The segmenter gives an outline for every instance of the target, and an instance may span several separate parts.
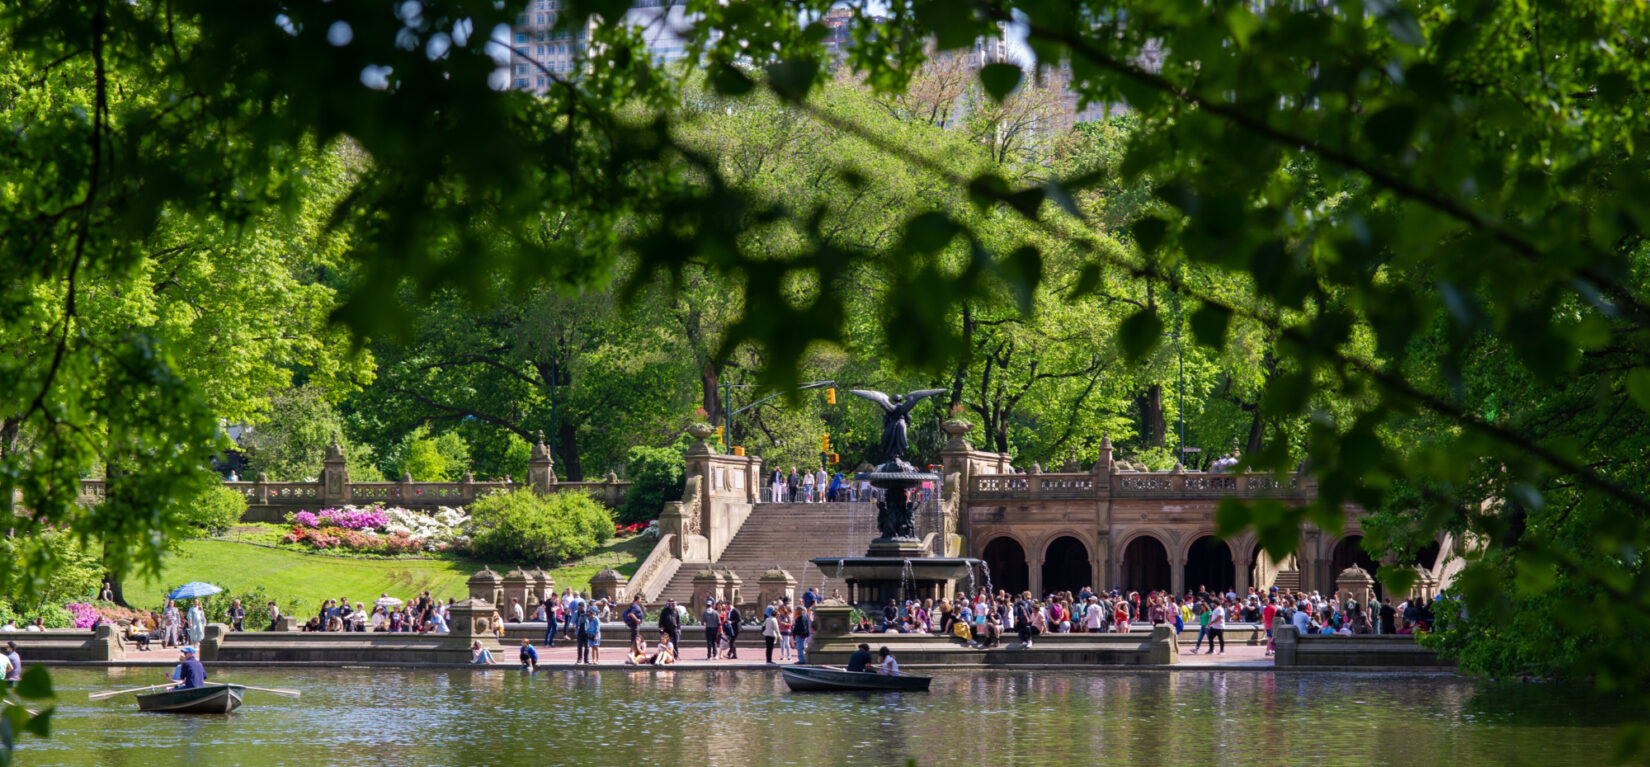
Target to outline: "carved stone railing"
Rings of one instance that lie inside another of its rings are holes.
[[[645,602],[653,602],[668,584],[681,563],[672,553],[674,535],[667,533],[661,535],[656,545],[629,580],[628,585],[631,595],[642,595]]]
[[[970,478],[966,501],[973,502],[1036,500],[1074,500],[1097,499],[1108,495],[1113,498],[1177,498],[1188,499],[1230,497],[1301,497],[1310,492],[1299,475],[1291,474],[1281,480],[1269,474],[1210,474],[1199,472],[1121,472],[1108,475],[1082,473],[996,474],[976,475]]]
[[[277,482],[237,481],[223,483],[226,487],[242,495],[250,506],[277,506],[315,509],[330,506],[357,505],[379,505],[413,507],[462,506],[491,493],[522,488],[528,485],[495,481],[443,482],[344,482],[333,495],[326,492],[322,482]],[[549,486],[551,492],[572,490],[586,492],[599,502],[615,507],[623,503],[628,494],[631,482],[610,479],[596,482],[559,482]],[[79,498],[82,503],[95,504],[102,501],[106,493],[105,480],[81,480]]]
[[[1270,474],[1211,474],[1199,472],[1174,473],[1170,472],[1136,473],[1111,474],[1111,495],[1115,498],[1167,498],[1190,499],[1232,497],[1246,498],[1259,497],[1298,497],[1306,495],[1309,491],[1299,474],[1290,474],[1281,480]]]

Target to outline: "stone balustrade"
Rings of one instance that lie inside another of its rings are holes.
[[[1282,479],[1270,474],[1214,474],[1199,472],[1144,472],[1123,471],[1102,475],[1087,473],[977,474],[969,478],[967,502],[1022,500],[1081,500],[1106,498],[1171,498],[1186,499],[1232,497],[1303,497],[1308,491],[1301,475],[1291,474]]]
[[[469,473],[457,482],[417,482],[404,475],[401,481],[379,482],[352,482],[349,478],[342,450],[336,443],[328,448],[319,480],[313,481],[271,481],[262,475],[251,481],[225,482],[225,486],[244,496],[249,506],[245,519],[250,522],[277,521],[289,510],[348,505],[388,505],[412,508],[461,507],[489,494],[524,487],[543,493],[571,490],[585,492],[610,508],[624,504],[631,484],[610,473],[599,481],[561,482],[556,479],[548,449],[543,445],[542,440],[532,450],[526,482],[475,481]],[[100,503],[107,495],[107,482],[100,479],[81,480],[79,496],[81,502],[88,505]]]

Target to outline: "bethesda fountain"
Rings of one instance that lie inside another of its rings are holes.
[[[909,447],[908,436],[911,412],[922,399],[945,392],[941,388],[893,395],[867,390],[849,390],[852,394],[877,404],[883,412],[883,427],[880,444],[881,464],[854,477],[884,492],[876,504],[878,537],[871,541],[865,556],[816,558],[811,561],[825,573],[834,573],[849,585],[848,601],[864,606],[885,605],[888,601],[948,597],[953,583],[970,577],[979,560],[971,558],[934,556],[917,536],[914,521],[917,503],[911,492],[926,481],[941,486],[941,475],[919,470],[903,459]]]

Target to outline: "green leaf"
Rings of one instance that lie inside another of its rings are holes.
[[[1220,499],[1215,515],[1216,529],[1216,536],[1224,538],[1228,538],[1242,532],[1250,523],[1251,517],[1248,505],[1242,500],[1232,497]]]
[[[25,731],[43,738],[50,736],[51,723],[55,708],[49,708],[31,717],[25,726]]]
[[[1131,233],[1142,252],[1147,253],[1155,252],[1161,244],[1167,232],[1169,225],[1168,221],[1159,216],[1151,215],[1136,220],[1130,227]]]
[[[1081,270],[1076,284],[1067,299],[1073,300],[1089,294],[1098,288],[1101,284],[1102,274],[1101,268],[1095,264],[1085,264]]]
[[[1413,586],[1419,574],[1411,567],[1394,566],[1396,567],[1382,567],[1377,572],[1378,578],[1385,588],[1387,594],[1407,594]]]
[[[1043,267],[1042,255],[1036,247],[1028,245],[1017,249],[1004,261],[1002,270],[1005,277],[1011,284],[1016,295],[1021,313],[1028,314],[1032,313],[1036,288],[1042,279]]]
[[[1194,338],[1201,344],[1220,351],[1225,347],[1226,335],[1231,317],[1231,311],[1225,307],[1205,304],[1193,313],[1189,319]]]
[[[726,97],[736,97],[745,95],[751,92],[755,85],[754,81],[738,67],[732,64],[724,64],[715,68],[710,79],[710,83],[715,92]]]
[[[1366,138],[1380,151],[1389,153],[1399,151],[1408,143],[1419,120],[1419,110],[1404,103],[1387,107],[1375,113],[1365,122],[1364,131]]]
[[[54,696],[50,673],[46,667],[37,664],[30,667],[22,675],[16,687],[17,694],[26,699],[38,699],[49,698]]]
[[[906,247],[920,253],[934,253],[946,247],[962,228],[946,214],[937,212],[928,212],[914,217],[907,223],[905,242]]]
[[[1618,105],[1625,101],[1632,89],[1630,80],[1624,75],[1618,72],[1602,73],[1598,78],[1596,88],[1598,98],[1606,104]]]
[[[1164,323],[1153,309],[1146,308],[1125,319],[1118,327],[1118,341],[1127,360],[1132,363],[1138,362],[1153,351],[1163,341]]]
[[[800,103],[805,100],[816,80],[820,70],[820,64],[817,59],[804,58],[787,60],[768,65],[766,69],[769,79],[770,88],[782,99],[795,103]]]
[[[989,96],[995,101],[1000,103],[1019,86],[1024,73],[1019,67],[1013,64],[1000,62],[986,65],[979,71],[979,80]]]
[[[1638,367],[1629,371],[1626,378],[1626,388],[1631,399],[1643,410],[1650,413],[1650,367]]]
[[[918,23],[933,33],[936,47],[942,51],[970,47],[983,31],[976,21],[975,12],[971,4],[963,0],[930,0],[916,5],[914,10]]]

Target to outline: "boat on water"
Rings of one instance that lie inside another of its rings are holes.
[[[784,666],[780,669],[783,680],[792,691],[843,691],[920,692],[929,690],[932,677],[905,674],[889,675],[871,672],[853,672],[840,667],[824,666]]]
[[[171,713],[220,714],[232,712],[241,705],[245,686],[230,684],[208,684],[202,687],[186,689],[178,688],[136,695],[140,711]]]

